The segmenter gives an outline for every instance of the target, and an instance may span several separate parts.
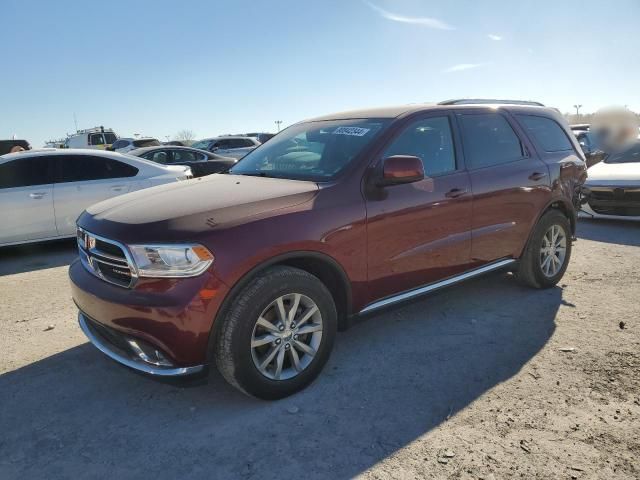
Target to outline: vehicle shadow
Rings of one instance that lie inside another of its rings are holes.
[[[439,425],[498,384],[518,373],[540,350],[554,333],[556,313],[562,301],[562,288],[539,291],[518,287],[508,273],[486,277],[370,318],[338,336],[335,350],[320,379],[306,390],[280,402],[264,402],[246,397],[227,385],[216,371],[206,385],[188,388],[158,382],[119,367],[87,343],[0,376],[0,478],[134,477],[140,472],[152,478],[349,478],[361,473]]]
[[[67,265],[77,258],[77,249],[75,239],[64,239],[38,243],[4,247],[0,247],[0,276],[9,275],[57,267]]]
[[[623,245],[636,246],[640,246],[640,222],[584,218],[580,218],[577,224],[577,237],[599,242],[612,243]]]

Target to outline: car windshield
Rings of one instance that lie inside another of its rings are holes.
[[[316,181],[327,181],[334,177],[342,170],[370,143],[389,122],[389,119],[350,119],[301,123],[288,128],[266,143],[249,153],[228,172],[232,174],[261,176]]]
[[[633,163],[640,162],[640,141],[632,143],[632,146],[627,148],[623,150],[612,154],[605,159],[605,163]]]

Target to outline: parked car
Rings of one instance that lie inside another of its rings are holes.
[[[142,138],[120,138],[109,148],[106,150],[122,153],[126,153],[132,150],[139,148],[158,146],[160,146],[163,144],[158,140],[151,137],[144,137]]]
[[[595,134],[587,130],[579,130],[573,129],[573,132],[577,139],[585,155],[587,166],[588,168],[602,161],[605,157],[606,153],[601,147],[597,137]]]
[[[249,133],[245,136],[256,138],[260,143],[260,144],[264,143],[274,137],[277,134],[271,133]]]
[[[110,128],[105,128],[101,126],[88,129],[80,130],[73,134],[67,137],[64,144],[64,148],[83,149],[95,149],[108,150],[111,146],[118,138],[117,134]]]
[[[173,146],[165,146],[156,147],[148,147],[136,149],[129,152],[130,155],[140,157],[158,163],[168,165],[184,165],[190,167],[194,177],[199,177],[221,172],[227,170],[237,162],[235,158],[224,157],[210,152],[187,147]]]
[[[205,150],[227,157],[232,157],[237,159],[241,158],[261,144],[256,138],[241,136],[225,136],[223,137],[219,137],[201,140],[194,143],[190,146],[193,148]]]
[[[14,150],[26,151],[31,149],[31,146],[28,141],[24,140],[0,140],[0,156],[5,154],[10,153]]]
[[[191,178],[189,167],[163,166],[138,158],[109,152],[74,149],[44,149],[4,155],[0,157],[0,223],[0,246],[33,242],[75,236],[76,232],[76,220],[83,210],[94,203],[135,190]]]
[[[536,289],[556,286],[568,265],[576,222],[575,207],[586,170],[583,155],[565,120],[555,109],[524,105],[458,105],[416,105],[333,114],[293,125],[241,160],[225,175],[214,175],[176,186],[167,186],[90,206],[78,219],[79,260],[69,267],[73,298],[78,307],[80,327],[95,346],[120,363],[151,375],[172,376],[195,374],[215,363],[226,380],[247,394],[266,399],[282,398],[302,389],[317,377],[330,355],[338,327],[346,328],[354,316],[364,315],[495,270],[512,269],[520,282]],[[100,262],[106,258],[117,268],[103,270]]]
[[[606,157],[604,161],[588,169],[588,177],[583,192],[586,202],[582,209],[587,215],[597,218],[607,218],[627,220],[640,220],[640,141],[637,141],[623,149]]]

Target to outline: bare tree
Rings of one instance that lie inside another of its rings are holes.
[[[196,136],[194,131],[188,129],[184,129],[175,134],[174,139],[180,141],[194,141]]]

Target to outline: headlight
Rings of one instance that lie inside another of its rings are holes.
[[[129,247],[138,271],[138,275],[142,277],[193,277],[201,274],[213,263],[214,257],[208,249],[201,245],[195,244],[168,244],[166,245],[130,245]]]

